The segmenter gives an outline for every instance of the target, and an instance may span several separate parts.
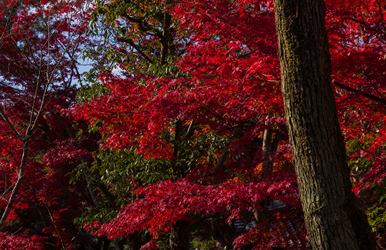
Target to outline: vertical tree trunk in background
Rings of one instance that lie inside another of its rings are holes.
[[[346,161],[346,151],[338,120],[330,77],[331,73],[331,64],[327,36],[325,28],[325,8],[323,0],[275,0],[275,14],[281,67],[282,89],[289,134],[307,230],[309,239],[313,249],[375,249],[375,239],[371,232],[365,216],[360,210],[351,191],[351,185],[349,179],[349,171]]]
[[[173,229],[174,228],[171,232],[171,234],[169,240],[169,249],[172,250],[189,250],[189,239],[190,231],[189,222],[185,221],[177,221],[175,225],[173,225]]]
[[[270,173],[273,171],[273,166],[272,151],[272,138],[273,134],[271,130],[270,129],[266,129],[264,130],[263,139],[262,149],[263,165],[263,170]]]

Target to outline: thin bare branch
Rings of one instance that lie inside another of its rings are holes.
[[[0,106],[0,115],[7,124],[12,130],[19,139],[22,139],[22,137],[20,133],[19,133],[15,127],[9,120],[3,109],[4,108]]]
[[[355,19],[354,17],[349,17],[348,19],[361,24],[364,25],[368,26],[366,25],[368,24],[364,21]]]
[[[218,159],[215,166],[214,165],[214,169],[217,169],[222,168],[229,153],[229,147],[231,143],[231,141],[239,135],[240,131],[240,129],[238,128],[234,128],[234,131],[233,129],[231,140],[226,143],[223,149],[222,153]]]
[[[383,99],[373,95],[350,87],[342,84],[336,81],[335,80],[334,84],[339,87],[352,92],[360,94],[365,97],[375,101],[384,105],[386,105],[386,100]]]
[[[382,13],[382,8],[381,4],[379,0],[377,0],[377,2],[380,14],[382,20],[384,20],[383,11]]]
[[[19,172],[17,180],[15,183],[14,189],[13,189],[9,200],[6,208],[0,220],[0,228],[2,228],[3,224],[6,220],[10,212],[12,207],[19,188],[20,188],[24,175],[24,171],[26,163],[27,156],[28,150],[28,140],[24,140],[22,148],[23,148],[23,152],[21,162],[19,168]]]
[[[149,62],[153,64],[154,64],[154,61],[149,57],[134,43],[132,39],[122,38],[121,38],[116,39],[120,42],[125,42],[127,43],[135,49],[137,50],[137,52]]]

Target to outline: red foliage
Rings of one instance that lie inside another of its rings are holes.
[[[254,0],[178,0],[168,9],[173,17],[175,28],[170,35],[185,42],[175,46],[182,51],[176,63],[180,74],[156,78],[154,74],[144,75],[141,69],[146,63],[145,58],[137,58],[128,63],[135,64],[139,72],[125,72],[125,63],[119,63],[123,75],[101,72],[98,78],[109,92],[83,104],[74,105],[76,88],[72,84],[72,77],[77,74],[74,68],[76,61],[72,56],[79,52],[78,44],[85,41],[85,13],[77,12],[84,1],[68,1],[57,6],[57,1],[25,1],[22,6],[11,0],[0,2],[0,69],[1,75],[0,102],[11,123],[23,134],[35,111],[30,107],[42,105],[42,115],[36,121],[39,125],[31,138],[29,157],[26,164],[25,179],[8,221],[27,220],[29,214],[40,214],[47,223],[34,229],[57,246],[76,247],[70,239],[77,232],[70,221],[81,213],[89,201],[82,191],[82,185],[70,187],[68,173],[80,164],[79,156],[91,160],[91,152],[97,147],[92,143],[82,143],[66,133],[73,121],[71,117],[63,117],[58,111],[75,106],[67,113],[79,120],[86,120],[103,135],[101,148],[118,149],[134,148],[148,160],[164,159],[170,168],[187,161],[190,165],[182,178],[139,186],[136,191],[139,199],[123,207],[116,218],[107,223],[102,220],[85,227],[94,230],[96,235],[106,234],[111,238],[123,237],[148,228],[154,239],[142,248],[155,248],[160,235],[171,231],[177,222],[191,223],[221,214],[228,222],[270,200],[282,201],[290,208],[236,237],[233,245],[238,248],[248,243],[254,244],[254,250],[278,246],[299,249],[306,245],[294,173],[289,170],[291,166],[280,84],[280,72],[272,1]],[[385,137],[385,56],[384,52],[385,34],[384,2],[375,0],[368,1],[328,0],[326,4],[326,24],[328,32],[338,110],[343,132],[348,143],[348,161],[354,170],[366,172],[361,182],[354,189],[358,192],[376,186],[383,188],[386,170]],[[6,123],[0,121],[0,175],[7,177],[0,180],[0,188],[3,194],[15,181],[22,152],[21,142]],[[261,170],[263,132],[268,129],[280,137],[278,150],[270,155],[274,160],[274,170],[272,174]],[[0,244],[4,244],[10,249],[41,249],[43,238],[31,238],[2,233]],[[185,145],[181,134],[177,133],[176,122],[181,122],[184,131],[194,123],[194,133]],[[103,47],[128,56],[135,52],[117,44]],[[209,134],[213,142],[225,140],[221,147],[208,147],[204,137]],[[225,147],[229,147],[227,158],[219,169],[215,169]],[[159,38],[148,35],[143,42],[152,46]],[[50,25],[50,31],[36,29],[36,24],[45,27],[45,19]],[[43,101],[44,85],[51,84]],[[10,10],[15,7],[15,14],[8,20]],[[67,54],[62,48],[68,45],[72,50]],[[1,199],[0,208],[4,208],[7,204]],[[293,233],[294,223],[300,234]],[[40,73],[37,65],[45,65]],[[185,152],[194,152],[189,159]],[[10,226],[6,229],[10,232],[14,229]]]
[[[54,246],[69,249],[75,248],[78,242],[70,241],[78,231],[71,221],[81,213],[80,201],[85,199],[81,186],[70,187],[68,173],[79,164],[76,154],[85,154],[65,143],[68,136],[64,131],[66,127],[71,127],[72,119],[63,117],[57,110],[70,107],[75,101],[77,89],[72,82],[79,77],[76,67],[81,43],[86,41],[85,31],[87,22],[87,7],[83,0],[65,1],[48,0],[38,1],[12,1],[6,0],[0,2],[0,93],[0,107],[3,113],[0,123],[0,172],[2,176],[0,183],[1,198],[0,209],[3,213],[19,174],[23,151],[22,144],[24,134],[29,141],[26,162],[21,185],[17,192],[11,212],[2,228],[0,239],[0,249],[41,249]],[[55,141],[62,145],[58,152]],[[30,133],[26,132],[32,127],[36,128]]]
[[[154,242],[163,233],[172,230],[175,223],[179,221],[186,221],[186,223],[190,223],[202,217],[210,218],[219,213],[227,217],[227,222],[239,217],[242,212],[251,211],[257,207],[254,205],[271,199],[281,201],[294,209],[301,207],[297,196],[297,189],[294,173],[289,173],[285,175],[273,175],[271,181],[254,182],[252,181],[247,183],[230,181],[219,184],[205,185],[186,180],[180,180],[176,182],[167,181],[137,189],[136,193],[143,198],[132,203],[123,208],[116,218],[107,224],[102,225],[96,224],[85,227],[88,229],[97,229],[94,234],[101,235],[105,234],[111,238],[124,237],[146,228],[152,233]],[[274,240],[278,236],[279,238],[288,233],[285,228],[288,228],[281,219],[273,223],[283,226],[283,231],[278,231],[276,237],[270,234],[271,226],[267,227],[260,224],[255,228],[260,228],[261,233],[253,232],[263,239],[268,237],[270,241],[278,243]],[[243,238],[244,242],[240,239],[235,243],[238,245],[249,242],[245,240],[251,232]],[[286,239],[292,237],[290,233]],[[147,249],[144,245],[143,249]]]
[[[0,245],[1,249],[8,250],[17,250],[21,249],[32,250],[39,250],[43,249],[43,242],[46,238],[34,236],[30,237],[24,237],[11,235],[5,232],[4,233],[0,233],[0,237],[2,240],[0,241]]]
[[[285,134],[286,130],[282,121],[283,111],[279,67],[272,1],[237,1],[214,0],[210,1],[179,1],[170,11],[179,25],[177,31],[178,37],[189,35],[186,39],[192,41],[178,62],[179,70],[188,73],[189,78],[155,78],[137,75],[125,78],[101,73],[100,80],[109,88],[109,94],[76,107],[72,114],[96,124],[102,121],[100,129],[106,139],[103,147],[120,148],[135,146],[138,152],[149,158],[174,159],[173,151],[175,146],[173,141],[164,139],[163,134],[174,133],[173,120],[193,120],[201,125],[210,126],[210,130],[229,137],[234,128],[242,128],[242,132],[230,146],[232,156],[247,154],[246,148],[251,146],[251,142],[267,128]],[[338,108],[343,130],[347,141],[355,139],[362,141],[371,140],[371,145],[354,152],[350,157],[373,158],[372,165],[359,187],[363,189],[383,182],[384,178],[384,123],[384,63],[384,20],[383,15],[384,3],[373,1],[326,1],[327,15],[326,22],[331,46],[330,50],[333,63],[333,80],[336,87]],[[196,182],[202,178],[197,173],[208,172],[212,164],[204,164],[195,168],[186,179],[152,185],[140,190],[144,198],[130,204],[111,222],[102,226],[98,233],[105,233],[111,237],[123,236],[145,228],[150,228],[156,238],[158,232],[168,231],[179,220],[191,221],[195,211],[203,216],[221,211],[228,216],[236,214],[242,209],[249,209],[251,201],[259,201],[258,194],[267,187],[267,176],[263,175],[257,183],[247,181],[236,184],[225,180],[204,185]],[[256,239],[268,232],[260,226],[235,240],[237,247],[251,240],[259,247],[284,244],[273,236],[259,245]],[[226,163],[227,167],[233,166],[243,170],[251,172],[250,166],[256,166],[263,158],[255,157]],[[251,191],[255,192],[254,196],[242,196]],[[224,176],[218,176],[218,180],[223,180]],[[276,175],[285,170],[279,170]]]

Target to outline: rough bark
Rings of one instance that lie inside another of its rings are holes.
[[[351,191],[351,187],[346,159],[345,147],[337,115],[331,82],[331,64],[329,52],[328,40],[325,28],[325,8],[323,0],[275,0],[275,14],[281,67],[282,89],[289,134],[304,214],[308,236],[313,249],[375,249],[375,241],[365,216],[360,210]]]

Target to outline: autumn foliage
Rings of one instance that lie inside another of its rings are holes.
[[[0,106],[4,113],[0,122],[0,188],[1,192],[0,211],[4,212],[19,174],[23,154],[24,132],[28,132],[28,155],[25,161],[24,177],[6,221],[0,227],[0,249],[101,249],[129,247],[133,249],[187,249],[190,243],[205,249],[225,248],[268,249],[279,247],[290,249],[304,249],[308,246],[287,133],[280,82],[280,74],[274,18],[273,1],[254,0],[100,1],[93,3],[82,1],[3,1],[0,5]],[[385,136],[385,24],[384,15],[386,4],[376,0],[367,1],[327,0],[326,5],[326,26],[329,38],[333,72],[332,76],[339,118],[346,142],[347,158],[352,174],[353,190],[363,211],[367,211],[370,223],[379,238],[378,245],[382,250],[385,233]],[[93,63],[92,69],[81,78],[78,67],[81,53]]]

